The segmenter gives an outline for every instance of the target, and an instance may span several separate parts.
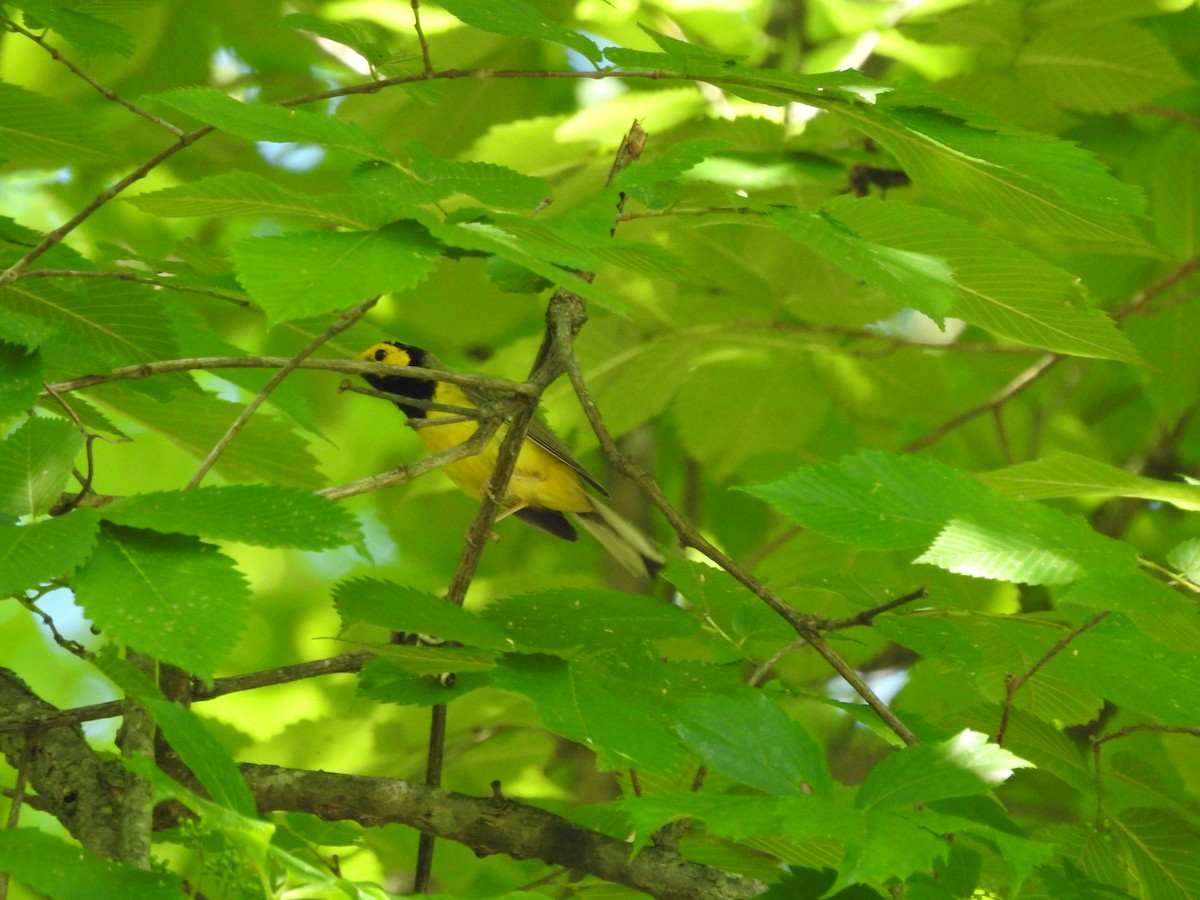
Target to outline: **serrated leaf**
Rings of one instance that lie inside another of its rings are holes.
[[[661,156],[649,161],[640,160],[635,164],[619,171],[611,184],[614,189],[628,192],[634,188],[643,187],[674,180],[721,150],[731,147],[730,143],[720,139],[705,138],[679,142],[670,146]]]
[[[376,701],[399,705],[424,707],[448,703],[472,691],[491,684],[492,678],[486,671],[470,672],[455,671],[453,683],[448,684],[436,677],[419,674],[388,659],[377,657],[369,661],[359,673],[359,694]]]
[[[1076,21],[1040,29],[1017,55],[1016,68],[1023,81],[1062,105],[1091,113],[1109,113],[1127,109],[1151,101],[1164,94],[1193,83],[1166,46],[1145,30],[1127,23],[1113,22],[1097,25],[1088,18],[1087,24]]]
[[[1118,842],[1131,862],[1143,892],[1141,896],[1164,900],[1187,900],[1200,894],[1200,868],[1196,864],[1195,848],[1200,840],[1200,831],[1174,813],[1154,808],[1125,809],[1107,819]]]
[[[687,636],[698,630],[699,622],[679,608],[652,598],[613,591],[559,589],[505,598],[490,604],[482,613],[482,617],[517,646],[569,657],[580,647],[619,646],[635,641]]]
[[[913,181],[954,207],[976,217],[983,213],[995,219],[1019,222],[1034,230],[1126,246],[1142,246],[1143,242],[1130,214],[1140,211],[1138,191],[1118,181],[1084,151],[1064,141],[1009,129],[1002,131],[978,127],[960,117],[925,106],[900,106],[908,97],[897,95],[896,106],[870,108],[863,106],[837,107],[834,112],[888,149]]]
[[[155,658],[175,664],[197,676],[207,678],[232,647],[245,625],[249,595],[247,585],[231,559],[191,536],[161,534],[113,525],[104,525],[94,554],[75,576],[71,585],[90,619],[111,639],[127,644]]]
[[[521,209],[532,209],[552,195],[550,184],[544,178],[528,176],[509,168],[489,163],[470,161],[451,161],[439,159],[417,142],[409,141],[405,147],[415,174],[421,179],[439,188],[444,194],[459,193],[466,194],[488,205]]]
[[[838,199],[827,205],[829,212],[869,240],[921,254],[937,254],[951,267],[958,290],[947,312],[1002,337],[1061,353],[1138,362],[1138,353],[1105,313],[1079,305],[1084,297],[1076,276],[1051,265],[1006,240],[937,210],[871,199]]]
[[[1170,565],[1187,578],[1194,583],[1200,583],[1200,539],[1191,539],[1177,545],[1168,553],[1167,558]]]
[[[943,256],[916,252],[867,240],[831,216],[794,210],[777,213],[769,217],[783,232],[821,255],[851,276],[883,291],[901,304],[918,310],[940,323],[950,311],[958,294],[952,267]]]
[[[583,744],[600,754],[599,763],[603,768],[620,768],[633,765],[655,772],[673,772],[684,760],[683,750],[656,711],[649,707],[641,695],[633,693],[628,685],[615,679],[602,677],[600,672],[577,661],[569,661],[550,656],[509,654],[492,674],[496,687],[526,696],[534,703],[546,727],[560,735]]]
[[[105,519],[120,524],[167,533],[183,533],[211,539],[229,540],[270,547],[289,547],[305,550],[321,550],[357,543],[362,539],[355,518],[342,507],[310,492],[288,487],[260,485],[202,486],[192,490],[164,491],[135,495],[104,507],[102,514]]]
[[[86,121],[78,112],[54,99],[8,83],[0,83],[0,158],[8,162],[45,168],[74,163],[97,163],[111,157],[96,147],[103,146]]]
[[[226,431],[242,410],[242,406],[203,393],[181,392],[166,402],[160,402],[117,383],[95,388],[90,395],[122,416],[160,433],[198,458],[203,458]],[[306,444],[272,418],[260,412],[252,418],[216,462],[214,469],[232,481],[281,483],[313,488],[324,482],[316,468],[316,461]]]
[[[874,768],[858,790],[855,805],[862,809],[914,806],[948,798],[981,794],[1007,779],[1015,768],[1028,767],[1029,763],[989,741],[985,735],[967,729],[952,738],[943,742],[910,746],[889,756]]]
[[[1194,725],[1194,710],[1200,707],[1200,655],[1194,647],[1189,653],[1175,650],[1148,636],[1126,615],[1113,613],[1071,643],[1069,651],[1057,654],[1047,663],[1043,671],[1102,694],[1105,698],[1129,711],[1153,717],[1163,724],[1190,727]]]
[[[77,373],[93,359],[111,366],[171,358],[176,355],[177,343],[161,302],[151,287],[123,281],[94,279],[69,291],[49,278],[20,280],[0,290],[0,307],[45,322],[54,328],[56,340],[45,343],[42,354],[51,366]]]
[[[168,873],[148,871],[99,857],[76,845],[33,828],[17,828],[0,831],[0,870],[9,873],[31,889],[56,900],[117,900],[136,896],[145,900],[176,900],[184,894],[184,884],[178,875]]]
[[[389,151],[378,139],[357,124],[304,109],[291,109],[273,105],[244,103],[215,88],[203,87],[186,87],[155,94],[152,98],[199,120],[234,135],[250,140],[310,143],[362,154],[371,157],[389,158]]]
[[[360,192],[344,194],[307,194],[287,188],[253,173],[233,171],[193,181],[186,184],[125,198],[127,202],[150,214],[165,217],[285,216],[317,218],[349,229],[366,230],[378,227],[400,217],[405,208],[401,204],[386,204],[381,197]]]
[[[1093,531],[1084,520],[1032,502],[996,500],[951,518],[929,549],[914,562],[931,564],[955,573],[1025,584],[1067,584],[1090,571],[1133,569],[1137,555],[1133,547]]]
[[[336,232],[316,232],[247,239],[234,245],[233,254],[240,280],[267,314],[269,326],[342,309],[383,293],[408,290],[423,281],[433,270],[439,250],[424,231],[408,222],[389,225],[376,231]]]
[[[710,767],[724,773],[749,786],[773,795],[795,796],[811,792],[820,797],[832,797],[833,783],[823,751],[806,729],[785,714],[780,707],[758,691],[744,690],[731,697],[715,694],[683,702],[672,714],[676,730],[686,745]]]
[[[334,599],[344,629],[353,622],[359,621],[401,632],[428,635],[473,646],[500,649],[512,647],[504,634],[482,617],[434,595],[411,587],[373,579],[358,579],[339,584],[334,590]]]
[[[446,0],[441,6],[462,22],[488,32],[515,37],[549,41],[569,47],[595,64],[602,60],[602,53],[595,43],[577,32],[569,29],[543,15],[534,7],[520,0]]]
[[[363,33],[351,23],[329,21],[318,16],[302,13],[291,13],[281,18],[281,24],[287,27],[309,31],[327,39],[351,47],[373,65],[380,65],[387,61],[391,55],[387,48]]]
[[[103,53],[115,53],[127,58],[134,48],[133,37],[123,28],[105,20],[68,7],[65,3],[52,0],[12,0],[11,5],[21,9],[28,15],[35,17],[42,27],[49,27],[89,57]]]
[[[789,452],[813,439],[827,420],[830,403],[810,356],[791,353],[756,353],[751,349],[739,355],[726,345],[724,359],[694,369],[680,387],[672,405],[672,417],[684,447],[717,480],[727,479],[749,460],[759,455]],[[739,427],[729,428],[727,410],[737,407]],[[807,398],[798,408],[794,400],[798,397]],[[779,414],[784,408],[790,411],[785,417]],[[692,353],[703,350],[693,345]],[[674,380],[667,376],[666,387]],[[651,344],[648,355],[656,352]]]
[[[84,439],[74,424],[62,419],[33,418],[26,421],[0,444],[0,512],[18,516],[37,516],[46,513],[58,499],[71,474],[75,459],[83,448]]]
[[[1077,581],[1068,592],[1062,595],[1061,602],[1078,604],[1092,609],[1114,610],[1133,615],[1148,613],[1186,615],[1193,610],[1193,605],[1184,597],[1150,575],[1141,571],[1118,572],[1110,571],[1101,571],[1088,574]]]
[[[977,506],[987,495],[986,489],[961,473],[931,459],[872,451],[864,451],[836,462],[800,469],[771,484],[743,488],[748,492],[765,500],[795,522],[841,541],[872,549],[903,549],[925,545],[936,537],[945,522],[961,510]]]
[[[30,409],[36,404],[44,378],[41,356],[21,346],[0,341],[0,422],[19,412]]]
[[[1024,499],[1042,499],[1076,496],[1131,497],[1167,502],[1181,509],[1192,511],[1200,510],[1200,486],[1183,483],[1172,483],[1137,475],[1098,460],[1073,453],[1058,451],[1038,460],[974,476],[1006,496]]]
[[[483,222],[447,222],[430,213],[420,210],[413,215],[436,238],[453,247],[500,256],[544,278],[552,284],[564,287],[613,312],[625,312],[625,305],[603,288],[545,260],[524,243],[497,226]]]
[[[419,675],[437,675],[445,673],[484,672],[495,669],[498,664],[494,652],[467,647],[415,644],[389,644],[375,646],[374,652],[394,667]]]
[[[99,520],[92,511],[84,509],[72,513],[22,526],[0,525],[0,596],[7,596],[17,592],[32,589],[52,579],[68,576],[87,559],[96,541]]]

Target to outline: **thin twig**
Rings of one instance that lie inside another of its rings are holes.
[[[431,60],[430,49],[422,25],[420,15],[420,0],[410,0],[413,13],[414,27],[421,49],[423,64],[422,75],[427,79],[433,77],[434,72]]]
[[[292,357],[248,356],[231,357],[200,357],[142,363],[118,368],[104,375],[90,375],[48,385],[40,395],[49,397],[51,392],[66,393],[114,381],[139,379],[184,371],[229,368],[281,368],[294,362]],[[389,375],[393,374],[430,380],[441,380],[461,386],[522,396],[533,396],[536,390],[532,385],[472,374],[441,371],[435,373],[429,369],[350,359],[306,359],[296,365],[298,369],[328,371],[346,375]]]
[[[1003,743],[1017,692],[1023,687],[1050,661],[1081,635],[1101,622],[1109,615],[1111,611],[1102,611],[1092,617],[1058,641],[1021,676],[1007,675],[1005,681],[1006,694],[1000,723],[997,730],[995,741],[998,745]]]
[[[40,46],[53,58],[109,100],[117,103],[125,107],[135,114],[147,120],[178,138],[183,136],[184,132],[174,125],[129,101],[124,99],[79,68],[40,36],[25,29],[6,16],[0,16],[0,21],[12,30],[22,35]]]
[[[1200,269],[1200,257],[1196,257],[1184,263],[1113,311],[1112,318],[1119,322],[1130,315],[1140,311],[1153,300],[1192,274]]]
[[[987,400],[958,414],[939,426],[913,440],[904,448],[904,452],[913,453],[932,445],[951,432],[981,415],[997,410],[1013,397],[1030,386],[1067,357],[1057,354],[1048,354],[1021,372]]]
[[[20,815],[25,801],[29,767],[33,756],[36,737],[34,731],[28,731],[23,741],[20,760],[16,768],[16,778],[10,794],[11,800],[5,828],[10,831],[15,830],[20,825]],[[10,874],[7,868],[0,871],[0,900],[7,900]]]
[[[187,491],[197,487],[228,446],[243,429],[249,420],[278,386],[297,366],[329,340],[346,330],[360,319],[379,301],[377,296],[356,306],[342,316],[321,334],[316,337],[285,365],[278,370],[267,383],[246,406],[212,448],[186,486]]]
[[[24,272],[21,278],[77,278],[118,280],[141,284],[172,291],[207,296],[223,300],[245,308],[249,308],[253,305],[246,299],[215,290],[191,287],[176,283],[169,278],[158,278],[141,275],[132,272],[114,271],[37,269]]]
[[[928,589],[923,586],[914,591],[863,611],[853,616],[829,621],[822,625],[822,631],[827,632],[847,629],[852,627],[872,625],[876,617],[899,607],[929,597]]]
[[[210,700],[234,693],[303,680],[324,675],[357,672],[373,655],[359,650],[333,657],[235,676],[216,678],[210,686],[198,682],[193,684],[192,699],[197,702]],[[73,726],[82,723],[121,716],[125,701],[117,700],[70,709],[36,713],[0,720],[0,734],[30,729],[39,733],[57,728]]]
[[[214,126],[203,126],[197,130],[183,134],[175,142],[152,157],[98,195],[89,203],[62,225],[46,234],[41,241],[0,275],[0,288],[13,282],[37,259],[58,244],[99,209],[133,184],[145,177],[164,161],[215,130]]]

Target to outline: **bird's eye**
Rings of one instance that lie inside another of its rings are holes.
[[[383,349],[375,350],[374,356],[374,360],[380,362],[384,361],[388,355],[388,351]]]

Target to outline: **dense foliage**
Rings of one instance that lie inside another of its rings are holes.
[[[0,11],[0,641],[0,774],[8,816],[0,851],[10,897],[379,897],[417,887],[450,897],[565,896],[1173,898],[1200,897],[1200,528],[1200,351],[1200,9],[1190,0],[655,0],[485,0],[196,3],[192,0],[4,0]],[[668,568],[653,585],[632,581],[591,542],[562,543],[462,496],[430,463],[390,403],[361,393],[359,350],[386,338],[431,348],[457,372],[486,374],[498,400],[483,415],[522,423],[536,401],[560,435],[613,489],[612,503],[668,547]],[[432,721],[445,749],[427,766]]]

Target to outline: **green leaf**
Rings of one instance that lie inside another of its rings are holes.
[[[189,392],[176,395],[167,402],[159,402],[120,384],[108,384],[93,390],[91,396],[99,399],[121,415],[160,433],[198,458],[204,457],[242,411],[242,405],[222,400],[207,394]],[[233,481],[265,481],[311,487],[325,482],[316,469],[316,461],[304,442],[269,416],[261,412],[253,417],[220,457],[215,466],[216,471]]]
[[[56,339],[45,344],[41,350],[49,365],[77,373],[94,357],[112,366],[170,358],[176,355],[177,344],[173,331],[153,287],[117,280],[90,279],[87,284],[68,290],[57,279],[37,278],[18,281],[0,290],[0,307],[47,323],[56,330]]]
[[[76,845],[32,828],[17,828],[0,831],[0,870],[11,874],[31,889],[55,900],[124,900],[133,896],[143,900],[175,900],[184,895],[184,884],[176,874],[148,871],[99,857]]]
[[[743,489],[763,499],[797,523],[844,542],[871,549],[904,549],[926,545],[936,537],[944,524],[961,510],[977,507],[987,495],[986,489],[959,472],[933,460],[913,456],[863,450],[838,462],[800,469],[773,483]]]
[[[68,576],[87,559],[96,543],[98,519],[91,510],[78,510],[72,513],[22,526],[0,525],[0,596],[7,596],[19,591],[31,589],[52,579]]]
[[[58,499],[71,475],[75,460],[83,448],[84,438],[72,423],[62,419],[33,418],[27,420],[15,431],[0,443],[0,512],[18,516],[38,516],[47,512]]]
[[[1006,748],[1042,771],[1052,773],[1086,797],[1095,795],[1095,775],[1091,770],[1081,748],[1062,729],[1022,709],[1012,708],[1004,739]]]
[[[1200,394],[1200,354],[1195,353],[1191,337],[1200,332],[1200,305],[1188,303],[1166,305],[1153,316],[1132,316],[1125,328],[1147,365],[1140,367],[1138,376],[1153,407],[1167,424],[1177,423],[1192,407],[1191,398]],[[1200,253],[1200,230],[1196,238]]]
[[[130,56],[134,47],[133,37],[125,30],[113,23],[70,7],[60,0],[11,0],[10,5],[22,9],[27,15],[35,17],[40,26],[48,27],[56,32],[88,57],[104,53],[114,53],[126,57]]]
[[[1113,613],[1072,642],[1068,651],[1057,654],[1046,665],[1044,671],[1075,684],[1082,684],[1125,709],[1154,717],[1164,724],[1190,726],[1194,724],[1191,714],[1200,702],[1200,658],[1194,648],[1189,652],[1172,649],[1147,636],[1130,617],[1119,613]]]
[[[386,47],[371,39],[365,29],[361,29],[350,23],[328,21],[317,16],[303,13],[291,13],[283,17],[279,22],[286,27],[308,31],[335,42],[343,44],[355,50],[372,64],[377,66],[386,63],[392,55]]]
[[[210,125],[245,139],[259,141],[312,143],[374,157],[389,158],[389,151],[378,139],[357,124],[305,109],[291,109],[279,106],[242,102],[215,88],[203,87],[186,87],[155,94],[152,98]]]
[[[190,536],[161,534],[113,525],[104,525],[95,553],[73,578],[72,587],[90,619],[112,639],[128,644],[155,658],[174,664],[200,677],[210,678],[245,626],[249,589],[231,559],[219,553],[215,547]]]
[[[316,218],[348,229],[367,230],[379,227],[402,216],[410,206],[394,202],[389,203],[380,195],[361,192],[313,195],[286,188],[261,176],[246,172],[230,171],[174,187],[146,193],[124,199],[143,211],[161,217],[197,217],[212,218],[246,216],[279,216]]]
[[[374,652],[396,668],[419,675],[438,675],[449,673],[469,672],[476,673],[495,669],[498,663],[493,652],[469,647],[416,644],[393,644],[389,643],[373,647]]]
[[[1016,68],[1022,80],[1057,103],[1087,112],[1108,113],[1124,110],[1153,100],[1171,91],[1190,85],[1192,81],[1163,43],[1143,29],[1126,23],[1108,23],[1097,26],[1087,18],[1039,30],[1022,49],[1016,60]]]
[[[846,841],[845,855],[835,883],[829,892],[835,892],[855,884],[885,882],[891,879],[906,879],[915,872],[932,870],[936,861],[945,859],[949,851],[949,844],[944,838],[931,832],[907,816],[899,814],[890,809],[873,808],[866,811],[860,832]]]
[[[122,689],[125,694],[150,709],[156,725],[180,760],[197,779],[214,802],[244,816],[253,817],[257,814],[255,801],[236,764],[224,747],[191,710],[167,699],[149,677],[116,655],[110,644],[98,657],[97,662],[102,671]]]
[[[368,662],[359,673],[359,694],[376,701],[404,706],[426,707],[441,704],[447,704],[468,693],[491,684],[491,677],[486,671],[468,672],[456,672],[452,684],[445,684],[440,679],[427,674],[419,674],[399,665],[395,665],[388,659],[376,657]]]
[[[913,181],[939,198],[970,215],[1020,223],[1030,229],[1130,247],[1144,246],[1130,213],[1140,211],[1140,192],[1114,178],[1088,153],[1064,141],[1006,127],[977,126],[953,112],[948,113],[923,105],[934,98],[909,95],[907,91],[895,93],[895,104],[872,108],[859,105],[835,108],[835,113],[888,149]]]
[[[785,454],[813,439],[828,419],[830,405],[825,390],[808,354],[785,353],[737,352],[727,346],[721,360],[695,369],[679,390],[671,411],[684,448],[718,481],[727,478],[754,456],[773,453]],[[737,427],[730,427],[729,411],[736,408]],[[797,397],[807,398],[798,409],[794,403]],[[784,409],[791,411],[785,417],[779,414]]]
[[[1061,603],[1072,603],[1089,608],[1120,611],[1135,617],[1141,613],[1187,615],[1194,611],[1193,603],[1144,571],[1119,572],[1100,571],[1090,573],[1079,580],[1061,598]]]
[[[1190,539],[1175,546],[1168,554],[1167,559],[1170,565],[1192,582],[1200,584],[1200,539]]]
[[[710,767],[726,774],[749,786],[773,795],[794,796],[810,792],[821,797],[832,797],[833,783],[823,751],[806,729],[788,716],[773,702],[757,690],[743,690],[732,696],[712,695],[683,702],[673,713],[676,729],[686,745]]]
[[[466,194],[490,206],[524,209],[535,208],[553,194],[547,179],[525,175],[506,167],[482,162],[441,160],[420,144],[410,140],[405,146],[414,172],[421,179],[439,188],[445,197],[453,193]]]
[[[1152,173],[1150,186],[1154,224],[1159,243],[1175,260],[1188,260],[1200,254],[1200,136],[1195,128],[1181,124],[1153,141],[1151,161]],[[1194,304],[1185,304],[1175,308],[1179,311],[1189,311],[1194,318],[1196,312]],[[1168,310],[1164,309],[1149,320],[1160,319]]]
[[[353,622],[360,621],[405,633],[429,635],[474,646],[507,650],[511,645],[503,633],[483,618],[439,597],[411,587],[373,579],[355,579],[338,585],[334,592],[334,599],[344,629]]]
[[[1137,556],[1133,547],[1092,530],[1084,520],[1032,502],[1006,501],[997,498],[952,518],[931,546],[916,562],[931,564],[959,574],[1027,584],[1066,584],[1091,571],[1134,568]]]
[[[946,312],[1005,338],[1060,353],[1133,362],[1141,361],[1137,352],[1106,313],[1080,305],[1084,298],[1075,275],[1050,265],[1029,252],[993,234],[936,210],[896,202],[843,198],[828,203],[828,211],[867,240],[917,254],[936,254],[950,266],[959,291]]]
[[[967,730],[941,743],[909,746],[889,756],[873,769],[857,792],[856,806],[861,809],[907,807],[949,798],[981,794],[1006,780],[1015,768],[1028,767],[1029,763],[997,745],[989,743],[986,735]]]
[[[36,404],[44,378],[41,355],[24,347],[0,341],[0,422],[15,414],[32,408]]]
[[[1200,486],[1183,483],[1172,483],[1137,475],[1095,459],[1072,453],[1058,451],[1038,460],[974,476],[1006,496],[1024,499],[1043,499],[1074,496],[1133,497],[1166,502],[1185,510],[1200,511]]]
[[[99,149],[103,144],[78,112],[54,99],[8,83],[0,83],[0,158],[11,164],[15,163],[42,168],[48,168],[75,163],[94,163],[110,159],[110,155]]]
[[[488,32],[515,37],[554,42],[571,48],[596,65],[603,58],[600,49],[590,40],[579,33],[569,29],[543,15],[537,9],[521,0],[446,0],[441,6],[462,22]]]
[[[917,252],[868,240],[835,218],[819,213],[789,210],[770,215],[769,221],[781,228],[783,232],[826,258],[851,276],[885,292],[901,304],[918,310],[940,323],[951,310],[958,292],[952,267],[943,256],[924,252]]]
[[[603,646],[621,646],[629,642],[687,636],[697,632],[700,622],[678,607],[651,597],[621,593],[616,591],[558,589],[499,599],[482,611],[482,618],[508,637],[509,645],[570,657],[576,649]]]
[[[672,144],[661,156],[649,161],[639,160],[636,164],[622,169],[612,181],[612,188],[627,192],[635,188],[673,181],[707,159],[732,146],[729,142],[720,139],[702,138]]]
[[[600,672],[577,661],[570,661],[551,656],[509,654],[493,673],[495,686],[528,697],[535,705],[546,727],[564,737],[581,743],[600,754],[598,762],[603,768],[623,768],[632,765],[654,772],[672,772],[683,762],[684,753],[656,710],[650,706],[644,695],[633,691],[633,685],[602,676]]]
[[[189,534],[212,539],[236,541],[267,547],[291,547],[304,550],[321,550],[358,543],[361,539],[356,520],[347,510],[321,497],[300,489],[261,485],[202,486],[194,490],[166,491],[135,495],[105,507],[102,514],[105,519],[119,524],[169,533]]]
[[[610,311],[620,313],[625,311],[625,305],[605,289],[583,279],[576,274],[547,261],[535,252],[543,248],[528,245],[513,235],[491,223],[463,221],[447,222],[427,211],[418,211],[413,215],[436,238],[453,247],[499,256],[544,278],[551,284],[565,287]]]
[[[1195,848],[1200,842],[1200,831],[1178,816],[1165,810],[1149,808],[1134,808],[1109,816],[1109,822],[1117,843],[1131,862],[1145,897],[1186,899],[1200,895],[1200,871],[1196,867]]]
[[[409,222],[392,224],[376,231],[334,232],[315,232],[246,239],[234,245],[233,254],[240,280],[266,313],[270,325],[343,309],[380,294],[408,290],[423,281],[433,270],[439,251],[426,233]]]

